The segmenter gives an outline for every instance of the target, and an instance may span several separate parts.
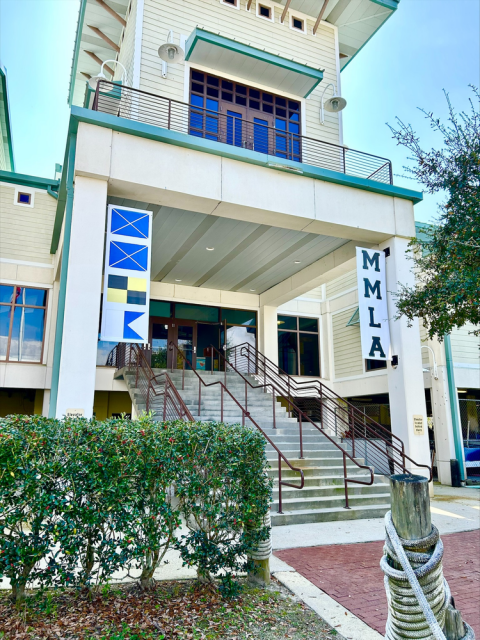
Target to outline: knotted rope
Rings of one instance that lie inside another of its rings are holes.
[[[416,540],[406,540],[399,537],[393,523],[391,511],[385,515],[386,540],[380,566],[385,575],[384,581],[389,609],[385,640],[404,640],[408,639],[435,640],[447,640],[444,631],[446,610],[451,600],[451,591],[443,575],[442,561],[443,553],[443,545],[437,528],[432,525],[432,531],[427,537]],[[461,640],[475,640],[474,632],[469,625],[464,622],[465,634]],[[400,564],[404,571],[394,568],[394,563]]]

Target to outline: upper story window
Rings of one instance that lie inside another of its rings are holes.
[[[203,72],[192,70],[190,97],[191,108],[189,132],[193,135],[238,146],[292,160],[301,161],[301,105],[299,101],[294,100]]]
[[[278,345],[279,367],[290,375],[313,376],[320,376],[319,339],[318,318],[311,318],[279,315],[277,320],[278,324]]]
[[[292,29],[306,33],[306,25],[305,20],[296,16],[292,15],[291,14],[290,21],[290,25]]]
[[[257,2],[257,16],[270,21],[274,22],[274,8],[268,4],[261,3]]]
[[[34,208],[35,191],[31,189],[23,187],[16,187],[14,197],[14,204],[16,205]]]
[[[233,7],[239,9],[239,4],[240,0],[220,0],[221,4],[225,4]]]
[[[43,289],[10,285],[0,285],[0,361],[23,362],[34,362],[38,363],[42,361],[47,301],[47,290]]]

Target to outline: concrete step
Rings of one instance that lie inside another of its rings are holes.
[[[316,486],[308,486],[301,489],[296,489],[289,487],[282,486],[282,497],[284,501],[287,500],[297,501],[303,504],[306,499],[321,498],[332,496],[335,497],[344,497],[345,493],[343,482],[340,484],[331,484]],[[368,497],[381,495],[382,497],[390,495],[389,485],[385,483],[378,483],[370,485],[357,485],[348,483],[348,494],[357,496],[360,495]],[[277,502],[279,492],[277,487],[273,492],[273,498]]]
[[[296,458],[288,458],[288,460],[292,466],[303,469],[314,467],[320,468],[332,466],[338,466],[339,460],[337,457],[331,457],[321,456],[323,457],[307,458],[302,459]],[[272,469],[277,469],[278,465],[276,457],[274,460],[268,460]],[[357,467],[354,463],[349,461],[347,464],[347,469]],[[283,474],[283,466],[286,471],[288,467],[283,462],[282,471]],[[362,464],[362,461],[358,460],[359,464]],[[343,473],[343,463],[341,467]],[[364,475],[365,471],[363,471]]]
[[[286,449],[279,447],[279,449],[289,461],[296,459],[300,460],[303,462],[306,460],[322,458],[335,459],[343,459],[342,452],[336,448],[332,450],[315,448],[309,451],[304,450],[304,458],[299,458],[299,447]],[[269,447],[266,452],[267,460],[277,460],[278,454],[273,447]]]
[[[344,480],[343,473],[336,476],[315,474],[309,474],[304,472],[304,487],[301,491],[311,488],[317,488],[324,487],[335,488],[340,487],[343,492],[344,488]],[[373,486],[385,484],[384,478],[381,476],[375,476]],[[287,478],[282,471],[282,480],[295,481],[295,478],[299,478],[299,474],[293,475]],[[363,476],[356,473],[355,478],[362,481],[369,482],[371,476]],[[278,487],[278,478],[274,478],[273,490],[276,491]],[[349,483],[349,488],[356,486],[353,484]],[[289,489],[288,487],[283,487],[282,491]],[[353,475],[349,471],[349,476]],[[294,491],[299,491],[295,489],[291,489]]]
[[[295,511],[288,511],[287,506],[283,507],[283,513],[278,515],[277,511],[278,507],[272,505],[271,514],[272,526],[277,526],[320,522],[378,518],[383,517],[390,508],[390,503],[371,505],[364,505],[356,506],[352,500],[349,509],[339,506],[331,508],[325,508],[321,510],[306,509]]]
[[[284,495],[282,490],[282,506],[283,510],[291,512],[303,510],[321,510],[331,508],[338,506],[344,506],[345,498],[345,493],[330,496],[318,497],[291,498]],[[368,506],[386,504],[390,502],[390,493],[376,493],[369,495],[351,493],[349,488],[349,503],[353,506]],[[278,503],[274,501],[272,507],[273,510]]]

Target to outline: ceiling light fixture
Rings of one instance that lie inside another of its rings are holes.
[[[256,291],[256,289],[250,289],[251,293],[252,292]]]
[[[214,247],[206,247],[206,250],[209,251],[214,251]]]
[[[175,279],[175,282],[180,282],[183,280],[179,279]]]
[[[294,264],[299,264],[302,262],[298,260],[296,260],[295,262],[294,260]]]

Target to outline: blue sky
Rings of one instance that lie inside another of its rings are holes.
[[[408,162],[406,150],[396,146],[385,123],[394,124],[396,116],[412,124],[421,137],[423,146],[434,146],[438,140],[431,131],[418,107],[423,107],[442,117],[448,112],[442,90],[447,90],[457,110],[467,109],[471,92],[467,84],[480,84],[479,52],[480,3],[476,0],[401,0],[400,7],[342,74],[342,92],[348,103],[344,112],[344,142],[350,147],[392,159],[396,184],[416,189],[419,185],[401,177],[403,165]],[[53,178],[55,162],[62,162],[69,114],[67,96],[79,0],[0,0],[0,61],[7,67],[17,172]],[[435,216],[438,198],[426,195],[424,202],[416,206],[416,219],[427,222]]]

